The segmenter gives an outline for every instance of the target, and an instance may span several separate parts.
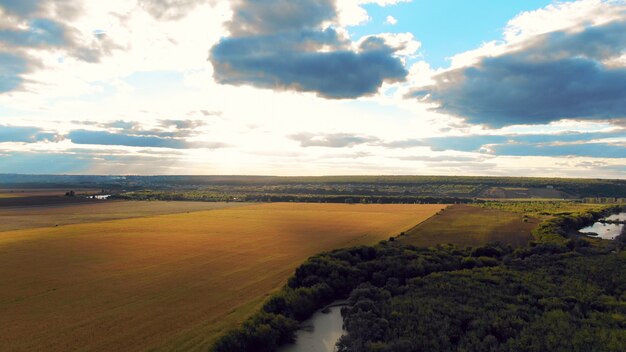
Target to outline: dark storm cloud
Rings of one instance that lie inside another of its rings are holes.
[[[350,42],[343,38],[332,28],[320,29],[325,23],[335,20],[337,14],[334,0],[275,1],[263,0],[241,0],[233,3],[233,19],[227,24],[230,34],[211,49],[210,60],[214,67],[214,77],[219,84],[250,85],[265,88],[311,92],[327,98],[354,98],[375,93],[384,82],[395,82],[404,80],[407,73],[400,59],[394,56],[396,49],[386,46],[381,38],[371,38],[363,43],[357,51],[350,49]]]
[[[323,147],[336,148],[351,147],[356,145],[377,143],[381,140],[375,137],[346,133],[324,134],[302,133],[289,136],[292,139],[299,142],[302,147]]]
[[[9,142],[34,143],[45,141],[57,141],[63,138],[55,133],[45,131],[40,128],[34,127],[10,126],[6,126],[0,125],[0,143]]]
[[[474,66],[449,71],[435,77],[435,85],[415,90],[410,95],[438,104],[437,111],[466,118],[469,123],[490,125],[496,127],[517,124],[532,124],[547,123],[565,118],[602,119],[626,117],[626,68],[605,66],[601,61],[619,57],[626,48],[626,22],[618,21],[601,26],[588,28],[576,33],[566,32],[555,32],[544,35],[527,42],[508,54],[483,59]]]
[[[164,138],[153,136],[145,136],[131,135],[120,133],[113,133],[105,131],[75,130],[69,133],[68,138],[75,144],[103,145],[139,147],[165,148],[178,149],[208,148],[211,149],[227,147],[227,145],[223,143],[190,142],[179,138]]]

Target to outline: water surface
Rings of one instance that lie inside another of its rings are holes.
[[[318,311],[308,320],[303,323],[301,329],[297,331],[295,343],[284,347],[278,350],[280,352],[332,352],[336,351],[335,345],[344,332],[343,327],[343,320],[340,312],[342,306],[331,306],[326,314]]]
[[[613,239],[619,235],[624,227],[624,224],[609,224],[597,222],[592,225],[579,230],[582,233],[594,233],[598,234],[598,237],[605,239]],[[618,220],[622,221],[626,220],[626,212],[622,212],[624,213],[615,214],[603,219],[613,221]]]

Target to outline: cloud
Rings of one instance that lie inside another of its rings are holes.
[[[16,47],[30,47],[53,46],[60,46],[65,44],[70,40],[67,36],[65,27],[61,24],[53,20],[36,18],[31,21],[26,29],[0,29],[0,42]]]
[[[35,13],[39,11],[41,7],[42,2],[38,0],[0,0],[0,7],[9,13],[17,16],[24,17]]]
[[[626,146],[606,143],[581,143],[583,144],[549,145],[526,144],[520,145],[508,144],[498,145],[493,147],[493,153],[498,155],[521,156],[582,156],[602,158],[626,158]]]
[[[397,50],[387,44],[383,38],[372,37],[354,49],[351,41],[330,25],[337,21],[337,8],[334,0],[306,0],[295,2],[289,0],[267,1],[237,0],[233,4],[233,18],[226,26],[230,33],[211,49],[209,58],[214,68],[214,78],[218,83],[236,85],[252,85],[257,87],[315,93],[326,98],[353,98],[376,93],[383,83],[403,81],[408,73],[399,58],[395,55]]]
[[[21,152],[10,152],[6,154],[0,154],[0,160],[3,172],[8,173],[41,174],[57,174],[78,173],[87,172],[89,163],[85,158],[61,153],[43,153]]]
[[[142,151],[136,154],[130,153],[126,150],[112,151],[103,152],[102,150],[73,149],[62,152],[44,152],[40,151],[20,152],[11,151],[5,152],[0,152],[0,162],[3,172],[8,173],[35,174],[142,174],[179,174],[184,170],[177,166],[180,161],[179,157],[168,152],[167,154],[161,153],[148,154]]]
[[[379,144],[387,148],[409,148],[419,146],[428,146],[434,151],[454,151],[483,153],[493,155],[524,156],[565,156],[569,155],[595,157],[622,158],[626,157],[626,145],[624,141],[626,137],[626,131],[621,130],[610,132],[567,133],[555,134],[502,135],[475,135],[440,137],[394,141]]]
[[[214,1],[200,0],[139,0],[138,4],[154,17],[158,19],[169,20],[178,20],[184,17],[197,6],[207,2],[212,3]]]
[[[133,121],[117,120],[115,121],[97,124],[98,126],[107,128],[118,129],[126,131],[138,130],[141,126],[139,122]]]
[[[206,122],[201,120],[194,120],[186,119],[184,120],[170,119],[157,120],[158,125],[154,128],[147,128],[141,123],[137,121],[118,120],[106,122],[82,121],[72,121],[73,124],[98,127],[106,130],[115,134],[122,134],[130,136],[145,137],[154,137],[170,139],[171,138],[184,138],[198,135],[201,131],[197,130],[206,125]]]
[[[626,67],[606,66],[605,61],[622,56],[626,47],[626,21],[622,20],[580,30],[553,32],[533,37],[515,45],[513,50],[498,56],[482,58],[472,66],[451,70],[434,77],[435,85],[415,89],[410,96],[437,104],[436,111],[465,118],[470,123],[498,127],[517,124],[541,124],[567,118],[596,119],[620,118],[626,116]]]
[[[0,125],[0,143],[10,142],[33,143],[47,141],[57,141],[63,138],[56,133],[47,132],[40,128],[36,127],[8,126],[4,125]]]
[[[370,144],[379,142],[380,140],[376,137],[345,133],[323,134],[316,134],[304,132],[289,136],[293,140],[298,141],[302,147],[323,147],[336,148],[351,147],[362,144]]]
[[[374,136],[350,133],[317,134],[304,132],[288,136],[293,140],[299,142],[301,147],[349,148],[359,145],[364,145],[389,149],[408,149],[416,147],[428,147],[434,152],[450,151],[482,154],[482,156],[451,156],[447,155],[407,156],[399,157],[399,160],[433,162],[451,162],[476,161],[476,157],[507,156],[567,156],[619,158],[626,158],[626,130],[620,129],[607,132],[569,132],[553,134],[518,134],[496,135],[473,135],[438,137],[386,141]]]
[[[387,142],[382,145],[388,148],[397,148],[401,149],[410,148],[421,146],[428,146],[428,144],[422,139],[405,139],[407,140],[402,140]]]
[[[199,120],[177,120],[167,119],[160,121],[161,125],[166,128],[173,127],[179,130],[192,130],[199,127],[206,125],[205,121]]]
[[[0,0],[0,12],[3,22],[0,26],[0,79],[0,93],[8,92],[22,88],[24,75],[42,66],[42,57],[53,52],[58,59],[64,57],[57,52],[61,50],[63,54],[88,63],[95,63],[100,62],[101,58],[111,54],[113,50],[121,48],[105,32],[92,32],[84,33],[72,25],[71,21],[81,14],[82,8],[79,2],[72,0],[44,0],[40,1],[22,0],[17,1],[9,0]]]
[[[105,131],[75,130],[69,133],[67,137],[75,144],[100,145],[113,145],[135,147],[144,147],[161,148],[182,149],[205,148],[212,149],[228,147],[225,143],[192,142],[177,138],[165,138],[153,136],[145,136],[131,135],[120,133],[113,133]]]
[[[0,52],[0,93],[12,91],[18,89],[21,85],[23,81],[22,74],[28,72],[32,64],[27,59],[20,55],[5,53]]]
[[[386,22],[387,24],[394,25],[398,23],[397,19],[390,15],[388,17],[387,15]]]
[[[45,15],[51,13],[56,13],[60,18],[73,19],[81,9],[79,2],[75,0],[0,0],[0,8],[7,12],[10,15],[22,18]]]
[[[422,161],[432,163],[446,162],[451,163],[457,163],[474,162],[482,160],[480,157],[470,156],[455,156],[447,155],[431,156],[427,156],[421,155],[423,156],[405,156],[397,158],[401,160],[414,161]]]
[[[336,19],[337,12],[335,0],[304,0],[296,2],[289,0],[232,0],[233,16],[227,27],[233,36],[245,36],[285,32],[295,32],[305,29],[314,29],[324,22]]]
[[[206,117],[211,116],[220,116],[224,113],[222,111],[214,110],[209,110],[203,109],[196,112],[202,115]],[[193,115],[195,112],[191,112],[187,114],[189,115]]]

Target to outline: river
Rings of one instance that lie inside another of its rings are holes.
[[[598,237],[605,239],[613,239],[619,235],[623,229],[625,225],[623,224],[608,224],[600,222],[596,222],[592,225],[584,228],[578,231],[584,233],[594,233],[598,234]],[[617,220],[622,221],[626,220],[626,211],[621,213],[612,215],[603,220]]]
[[[312,317],[301,324],[302,328],[296,332],[296,339],[295,343],[280,348],[277,352],[332,352],[336,351],[335,345],[344,332],[343,327],[343,319],[340,312],[342,305],[333,304],[328,309],[317,311]],[[327,313],[322,313],[323,310]]]

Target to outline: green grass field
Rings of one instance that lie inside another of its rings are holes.
[[[409,231],[399,239],[408,244],[427,247],[439,244],[454,244],[460,246],[477,246],[492,242],[500,242],[518,246],[527,244],[532,237],[530,232],[538,224],[538,220],[533,218],[527,218],[526,223],[522,214],[512,212],[466,205],[454,205],[441,212],[437,215],[425,221]]]
[[[563,214],[569,214],[594,209],[598,209],[607,206],[602,204],[589,204],[576,202],[543,200],[539,201],[535,200],[534,201],[526,200],[524,201],[497,201],[484,203],[474,205],[487,209],[493,209],[522,214],[535,217],[542,217]]]

